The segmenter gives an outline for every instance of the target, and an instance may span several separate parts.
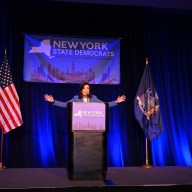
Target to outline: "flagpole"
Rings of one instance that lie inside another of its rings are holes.
[[[4,165],[3,167],[2,161],[3,147],[3,132],[1,132],[1,145],[0,158],[0,170],[2,170],[6,167]]]
[[[3,156],[3,131],[1,131],[1,144],[0,157],[0,170],[3,170],[5,167],[2,162]],[[7,56],[6,49],[5,47],[5,58]]]
[[[145,142],[146,152],[146,156],[145,165],[142,165],[143,168],[152,168],[153,166],[149,164],[148,157],[148,141],[147,136]]]
[[[145,140],[145,144],[146,158],[144,166],[143,164],[142,167],[147,168],[152,168],[152,165],[149,164],[148,155],[148,141],[147,136]],[[146,58],[146,66],[148,63],[148,58]]]
[[[148,168],[152,168],[153,166],[149,164],[148,155],[148,151],[149,147],[148,146],[148,142],[154,139],[160,135],[164,130],[160,107],[159,103],[159,99],[157,94],[155,86],[148,62],[148,58],[146,56],[146,65],[142,76],[136,96],[134,102],[134,111],[135,117],[143,130],[146,138],[145,139],[145,146],[146,150],[145,163],[144,165],[141,165],[141,167]]]

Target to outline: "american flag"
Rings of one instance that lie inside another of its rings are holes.
[[[2,130],[3,134],[5,134],[14,129],[22,125],[23,123],[20,107],[19,97],[18,96],[15,86],[13,82],[12,76],[8,62],[7,57],[6,59],[6,54],[5,52],[5,57],[2,65],[0,69],[0,127]]]

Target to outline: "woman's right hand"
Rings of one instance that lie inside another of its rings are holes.
[[[45,94],[44,97],[44,98],[46,101],[54,103],[55,100],[54,99],[52,95]]]

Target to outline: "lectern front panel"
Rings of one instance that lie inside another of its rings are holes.
[[[106,145],[106,141],[107,113],[108,105],[104,103],[82,103],[75,102],[71,103],[68,103],[68,117],[69,115],[68,125],[69,129],[68,134],[68,166],[67,164],[68,178],[71,180],[93,180],[97,179],[104,180],[105,178],[107,168],[106,151],[107,146]]]

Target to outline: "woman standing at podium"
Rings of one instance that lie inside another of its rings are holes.
[[[97,98],[97,96],[93,95],[92,96],[91,89],[91,85],[87,82],[85,82],[80,85],[79,94],[74,96],[72,99],[66,102],[63,102],[55,100],[52,95],[45,94],[44,97],[45,100],[49,102],[53,103],[53,105],[60,107],[66,108],[68,102],[97,102],[102,103],[104,102]],[[126,96],[124,95],[120,96],[119,95],[115,101],[105,102],[109,104],[109,107],[112,107],[118,105],[120,103],[125,101],[126,100]]]

